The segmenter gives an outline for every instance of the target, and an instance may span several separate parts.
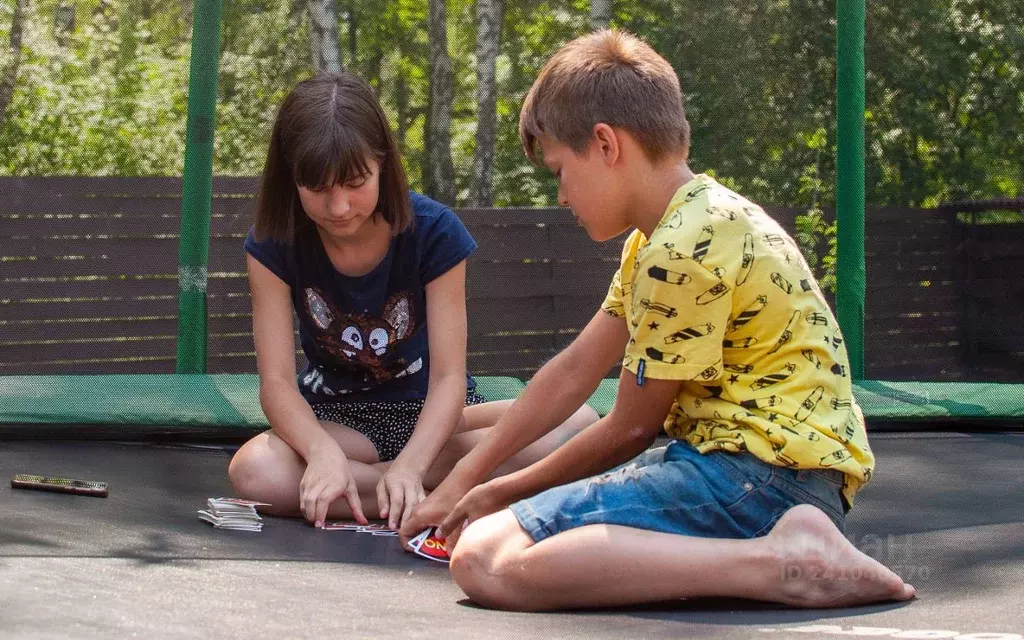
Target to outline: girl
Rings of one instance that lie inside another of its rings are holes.
[[[451,210],[423,196],[409,193],[403,168],[388,122],[369,85],[350,73],[321,75],[298,84],[283,102],[274,126],[257,201],[256,221],[245,242],[251,293],[261,406],[272,428],[243,445],[230,462],[229,477],[239,496],[272,504],[269,514],[302,516],[320,528],[328,517],[366,521],[363,511],[378,512],[394,530],[430,488],[434,488],[504,412],[510,403],[485,403],[466,371],[465,260],[477,245]],[[530,465],[598,416],[586,407],[569,418],[556,433],[535,443],[501,472]],[[295,376],[293,309],[298,319],[301,346],[309,364]]]

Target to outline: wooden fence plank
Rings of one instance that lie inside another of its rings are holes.
[[[0,178],[0,330],[0,372],[33,365],[36,372],[59,370],[60,353],[68,370],[93,372],[173,370],[173,350],[167,337],[176,335],[177,256],[182,184],[180,178]],[[1024,294],[1024,224],[966,225],[949,209],[916,210],[904,207],[870,207],[867,212],[867,269],[866,326],[869,375],[889,372],[909,376],[926,369],[951,379],[965,379],[999,367],[964,362],[968,308],[974,309],[977,356],[1003,366],[1020,364],[1013,356],[1023,334],[1015,304]],[[565,208],[540,209],[462,209],[457,212],[481,246],[470,260],[467,285],[471,360],[488,372],[531,373],[584,326],[602,301],[617,264],[623,237],[600,245],[592,242]],[[258,178],[214,178],[208,291],[210,370],[254,370],[251,337],[251,313],[242,242],[253,220]],[[800,208],[765,206],[765,210],[792,234]],[[965,250],[971,256],[974,281],[966,287]]]
[[[603,299],[617,267],[616,263],[591,261],[574,263],[524,263],[520,262],[494,263],[471,261],[467,269],[467,294],[468,298],[518,298],[542,296],[563,296],[572,298]]]

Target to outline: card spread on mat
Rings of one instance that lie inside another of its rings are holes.
[[[387,525],[383,524],[373,524],[363,525],[353,520],[347,520],[345,521],[338,521],[326,522],[322,528],[323,530],[336,531],[355,531],[361,533],[369,533],[376,536],[393,537],[398,536],[398,532],[389,529]]]
[[[321,529],[326,530],[355,531],[361,530],[363,526],[357,522],[353,521],[336,521],[334,522],[326,522]]]

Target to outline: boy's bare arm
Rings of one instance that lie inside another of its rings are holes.
[[[412,514],[402,525],[403,542],[421,531],[423,527],[438,524],[468,491],[483,481],[508,459],[562,423],[583,405],[612,366],[622,358],[629,336],[624,319],[598,311],[574,342],[543,366],[532,379],[516,401],[491,430],[488,436],[458,463],[450,474]]]
[[[648,379],[639,387],[635,374],[622,369],[616,402],[610,414],[592,425],[550,455],[527,468],[493,480],[471,490],[453,509],[441,526],[443,532],[457,539],[463,521],[471,521],[502,509],[514,502],[537,494],[547,489],[598,474],[627,461],[645,450],[657,437],[679,391],[681,381]]]
[[[611,413],[595,423],[550,455],[527,468],[493,481],[498,493],[510,502],[534,495],[544,490],[604,472],[631,459],[649,447],[661,432],[666,418],[679,392],[681,381],[646,379],[643,386],[638,386],[636,376],[623,368],[620,378],[616,400]]]
[[[459,462],[445,483],[458,484],[465,491],[483,481],[504,462],[565,421],[585,403],[612,366],[622,358],[629,335],[624,320],[599,310],[573,343],[544,365],[530,381],[525,389],[492,429],[488,437]]]

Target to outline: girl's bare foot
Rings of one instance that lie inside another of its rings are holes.
[[[884,601],[910,600],[915,596],[915,589],[882,564],[860,551],[850,543],[822,511],[810,505],[799,505],[789,510],[779,521],[765,539],[773,548],[781,578],[778,599],[784,603],[807,608],[842,607]]]

